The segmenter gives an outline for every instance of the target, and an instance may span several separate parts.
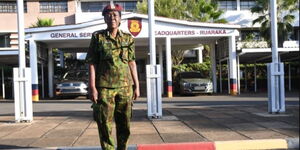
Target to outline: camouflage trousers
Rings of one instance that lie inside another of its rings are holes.
[[[113,119],[115,120],[117,137],[117,150],[126,150],[130,134],[130,121],[132,114],[132,98],[133,90],[131,86],[130,87],[112,88],[97,88],[99,96],[97,104],[94,103],[92,106],[93,110],[94,120],[97,122],[99,135],[101,146],[103,150],[115,150],[114,139],[112,135],[112,129]]]

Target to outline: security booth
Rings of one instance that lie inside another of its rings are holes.
[[[217,51],[229,54],[230,78],[230,93],[234,95],[237,93],[237,78],[236,45],[236,38],[239,34],[238,30],[241,26],[237,25],[221,24],[208,23],[192,22],[159,17],[155,17],[156,22],[155,27],[156,44],[157,56],[160,67],[162,86],[165,82],[167,85],[166,90],[161,91],[167,91],[169,97],[172,97],[172,72],[171,51],[178,49],[193,49],[198,48],[203,44],[210,45],[211,49],[210,56],[212,64],[212,69],[214,92],[217,92],[216,62],[216,45],[220,44],[227,47],[219,48]],[[26,29],[26,38],[29,42],[30,54],[30,66],[32,70],[32,90],[43,90],[39,88],[40,82],[38,81],[40,68],[38,66],[39,58],[39,54],[43,53],[47,55],[47,59],[45,60],[47,68],[47,79],[43,80],[48,82],[48,87],[43,87],[44,91],[46,88],[49,97],[54,97],[54,88],[53,81],[54,69],[53,48],[58,49],[63,52],[70,52],[85,53],[87,51],[92,33],[97,30],[106,29],[106,25],[104,19],[100,19],[79,24],[58,26],[49,27],[33,28]],[[141,88],[145,84],[146,74],[146,69],[145,65],[149,62],[148,26],[148,17],[145,15],[131,13],[122,15],[122,20],[120,28],[122,30],[132,34],[135,39],[137,64],[138,66],[139,78],[141,81]],[[39,95],[32,95],[38,100]],[[41,49],[38,47],[44,47]]]

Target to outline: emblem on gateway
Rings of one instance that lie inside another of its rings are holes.
[[[140,32],[142,30],[142,26],[141,19],[131,19],[129,20],[128,21],[128,28],[131,34],[136,37]]]

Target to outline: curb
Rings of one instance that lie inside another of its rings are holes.
[[[299,138],[290,138],[286,139],[272,139],[250,140],[245,140],[227,141],[205,142],[182,143],[176,143],[156,144],[146,144],[130,145],[127,150],[272,150],[276,149],[289,150],[294,150],[299,149]],[[26,150],[32,149],[33,150],[46,150],[44,149],[51,150],[102,150],[101,147],[97,146],[92,146],[90,147],[59,147],[37,148],[27,148]]]
[[[272,139],[252,140],[248,140],[226,141],[207,142],[191,143],[177,143],[171,144],[173,143],[167,144],[147,144],[137,145],[137,150],[190,150],[256,150],[287,149],[291,150],[294,149],[299,149],[299,138],[291,138],[289,139]]]

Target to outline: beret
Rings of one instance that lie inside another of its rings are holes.
[[[106,13],[107,13],[111,11],[117,11],[121,12],[123,9],[121,5],[117,4],[107,4],[109,5],[105,6],[102,12],[103,17]]]

